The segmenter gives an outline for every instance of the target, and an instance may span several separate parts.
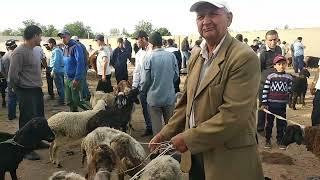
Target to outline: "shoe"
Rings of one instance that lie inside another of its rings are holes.
[[[28,160],[40,160],[40,157],[36,152],[32,151],[30,153],[25,155],[24,158]]]
[[[287,146],[283,145],[280,141],[277,141],[278,146],[280,150],[286,150]]]
[[[17,118],[16,116],[12,117],[8,117],[9,120],[13,120]]]
[[[146,129],[144,133],[144,134],[141,135],[141,137],[152,136],[153,135],[153,131],[150,129]]]
[[[36,149],[47,149],[51,146],[50,145],[42,141],[39,143],[38,144],[36,147]]]
[[[267,149],[271,149],[272,147],[271,142],[272,141],[267,139],[265,143],[265,144],[264,148]]]

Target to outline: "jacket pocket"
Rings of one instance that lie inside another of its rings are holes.
[[[233,149],[244,148],[250,146],[257,144],[256,143],[255,135],[253,134],[247,133],[249,134],[245,134],[235,137],[229,141],[225,143],[225,148],[228,149]]]

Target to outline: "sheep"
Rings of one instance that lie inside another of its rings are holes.
[[[102,123],[93,122],[98,119],[91,119],[91,117],[101,110],[105,109],[106,104],[105,104],[104,100],[99,100],[96,106],[91,110],[80,112],[61,112],[54,115],[48,119],[48,123],[50,127],[56,136],[56,138],[50,145],[49,151],[50,159],[52,163],[57,165],[57,167],[61,167],[58,157],[58,150],[62,145],[66,144],[71,141],[79,139],[85,136],[96,128],[96,127],[103,126],[102,121],[98,121]]]
[[[134,103],[139,103],[139,101],[137,97],[138,93],[138,89],[135,89],[130,91],[128,95],[125,95],[121,93],[117,95],[115,101],[115,105],[111,107],[106,106],[106,110],[102,111],[100,111],[93,116],[92,116],[90,120],[94,122],[101,123],[100,121],[104,121],[104,125],[110,127],[112,127],[118,129],[122,129],[125,133],[127,130],[129,125],[129,129],[131,129],[132,125],[130,124],[131,120],[131,115],[133,111],[134,107]],[[97,125],[91,124],[95,127]]]
[[[310,151],[318,157],[320,158],[320,126],[311,126],[305,127],[303,130],[300,126],[296,125],[289,125],[286,130],[286,132],[283,138],[282,142],[285,146],[289,146],[288,145],[295,142],[299,145],[300,145],[304,142],[305,145],[308,151]]]
[[[14,137],[14,134],[12,134],[4,132],[0,132],[0,142],[5,141]]]
[[[12,180],[17,180],[16,169],[18,168],[19,164],[23,159],[24,156],[29,153],[34,149],[35,149],[37,144],[43,140],[50,142],[54,140],[55,136],[48,125],[47,120],[42,117],[35,117],[28,122],[25,126],[16,132],[13,138],[6,141],[0,143],[0,180],[4,180],[6,171],[9,171],[11,176]]]
[[[293,110],[297,110],[296,109],[297,98],[299,97],[300,103],[304,105],[302,106],[305,106],[305,97],[307,90],[308,87],[307,78],[311,77],[310,76],[310,72],[306,69],[302,69],[299,73],[299,77],[292,75],[293,79],[292,90],[292,94],[289,95],[289,108],[290,106]]]
[[[91,96],[90,101],[90,103],[92,107],[95,107],[96,103],[97,105],[98,100],[104,99],[103,100],[106,102],[107,106],[111,106],[110,107],[114,105],[115,99],[115,95],[112,93],[105,93],[102,91],[97,91]]]
[[[144,170],[142,174],[141,175],[139,180],[182,180],[182,172],[180,169],[180,165],[178,161],[173,158],[169,155],[165,155],[156,158],[146,165]]]
[[[49,180],[86,180],[86,178],[85,178],[80,175],[76,173],[70,172],[69,173],[65,171],[60,171],[53,173],[53,174],[50,178],[49,176]]]
[[[118,130],[108,127],[98,127],[93,131],[86,136],[82,141],[81,145],[82,159],[82,164],[84,164],[84,160],[86,156],[87,158],[87,165],[91,161],[93,148],[100,144],[110,144],[112,140],[113,139],[117,136],[123,136],[130,140],[131,145],[132,149],[135,149],[133,156],[136,156],[141,160],[145,159],[146,155],[146,154],[143,148],[140,143],[135,140],[134,138],[127,134]]]
[[[111,172],[115,170],[117,165],[119,161],[115,153],[108,145],[104,144],[99,144],[101,145],[96,146],[92,153],[92,158],[88,166],[88,170],[87,179],[90,180],[97,180],[95,179],[104,180],[109,180],[111,177]]]

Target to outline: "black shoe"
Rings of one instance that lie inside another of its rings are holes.
[[[30,153],[25,155],[24,158],[28,160],[40,160],[40,157],[36,152],[32,151]]]
[[[36,146],[36,149],[47,149],[51,146],[50,145],[42,141]]]
[[[270,139],[267,139],[265,143],[265,144],[264,148],[267,149],[271,149],[272,148],[271,141]]]
[[[146,129],[144,133],[144,134],[141,135],[141,137],[152,136],[153,135],[153,131],[150,129]]]
[[[9,120],[13,120],[17,118],[16,116],[12,117],[8,117]]]

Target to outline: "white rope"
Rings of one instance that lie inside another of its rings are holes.
[[[165,145],[167,146],[156,158],[163,156],[168,152],[175,149],[171,143],[165,142],[163,143],[165,144],[163,144],[158,147],[151,153],[150,153],[149,157],[155,150],[159,150],[161,146]],[[145,171],[146,166],[139,171],[132,177],[131,176],[130,180],[136,180],[142,173],[143,172]],[[160,143],[150,143],[153,144],[162,144]],[[175,154],[174,152],[172,155]]]
[[[276,118],[281,120],[286,121],[299,126],[303,129],[305,128],[305,126],[295,122],[287,119],[279,115],[275,114],[264,108],[262,109],[261,110],[268,114],[275,116]]]

